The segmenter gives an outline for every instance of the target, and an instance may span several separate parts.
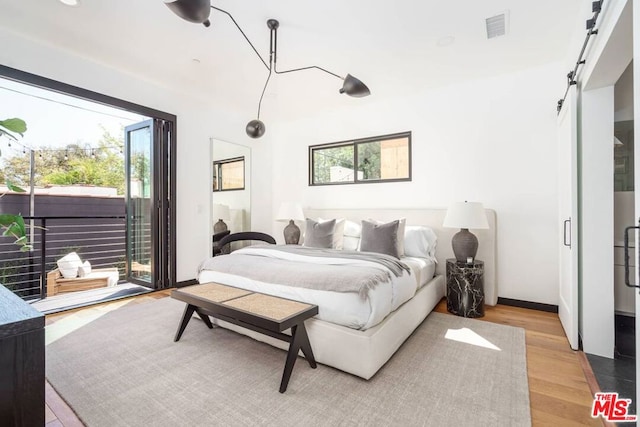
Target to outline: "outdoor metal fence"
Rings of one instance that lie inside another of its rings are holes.
[[[68,253],[76,252],[83,261],[88,260],[93,268],[118,267],[121,281],[125,279],[126,252],[125,216],[57,216],[37,217],[24,217],[27,225],[32,224],[28,231],[33,230],[33,250],[29,252],[20,252],[18,247],[8,238],[0,238],[0,283],[25,300],[41,298],[46,295],[46,277],[48,272],[57,268],[56,261]]]

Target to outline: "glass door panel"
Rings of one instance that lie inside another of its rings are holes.
[[[155,192],[153,175],[154,155],[154,120],[149,120],[125,127],[125,164],[126,186],[126,208],[127,216],[126,233],[127,281],[154,288],[155,284],[154,276],[156,263],[154,245],[156,244],[154,236],[154,196]]]

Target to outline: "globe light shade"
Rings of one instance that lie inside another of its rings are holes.
[[[254,119],[249,122],[246,126],[246,132],[249,137],[254,138],[259,138],[264,135],[266,129],[264,123],[258,119]]]
[[[342,87],[339,92],[341,93],[345,93],[350,96],[355,97],[364,97],[370,95],[370,91],[368,87],[361,81],[355,77],[349,74],[347,74]]]
[[[165,0],[165,3],[168,8],[181,18],[189,22],[202,24],[206,27],[210,27],[209,17],[211,9],[210,0],[175,0],[169,1]]]

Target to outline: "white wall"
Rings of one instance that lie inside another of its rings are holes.
[[[615,122],[633,120],[633,88],[634,90],[633,81],[633,61],[632,61],[622,75],[615,85]]]
[[[118,98],[177,115],[177,280],[182,281],[194,278],[198,264],[209,253],[210,231],[210,148],[209,138],[213,136],[228,141],[247,141],[248,137],[244,133],[246,119],[227,111],[217,110],[206,105],[201,100],[188,98],[167,88],[157,86],[140,78],[75,55],[51,45],[24,38],[0,28],[0,38],[3,46],[0,52],[0,64],[15,68]]]
[[[469,82],[360,107],[355,101],[352,108],[323,114],[308,119],[276,124],[270,144],[272,171],[271,198],[263,198],[261,225],[269,225],[274,236],[281,239],[282,224],[272,221],[275,211],[282,201],[297,200],[307,207],[322,208],[446,207],[453,201],[480,201],[497,212],[497,278],[500,297],[553,304],[557,304],[558,282],[557,165],[555,104],[564,91],[565,71],[559,64],[554,63],[517,73]],[[393,133],[412,130],[413,175],[412,182],[312,187],[308,186],[308,145]],[[375,98],[375,81],[369,85]],[[254,198],[254,222],[257,204]],[[253,161],[260,163],[255,152]]]

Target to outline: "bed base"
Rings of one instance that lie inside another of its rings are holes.
[[[368,380],[386,363],[402,344],[424,320],[427,316],[445,295],[445,281],[443,275],[436,275],[433,279],[418,290],[415,296],[389,315],[379,324],[364,331],[357,330],[316,319],[308,319],[305,323],[310,342],[317,362],[330,366]],[[213,323],[227,329],[235,331],[284,350],[288,349],[286,343],[221,320],[213,319]]]

